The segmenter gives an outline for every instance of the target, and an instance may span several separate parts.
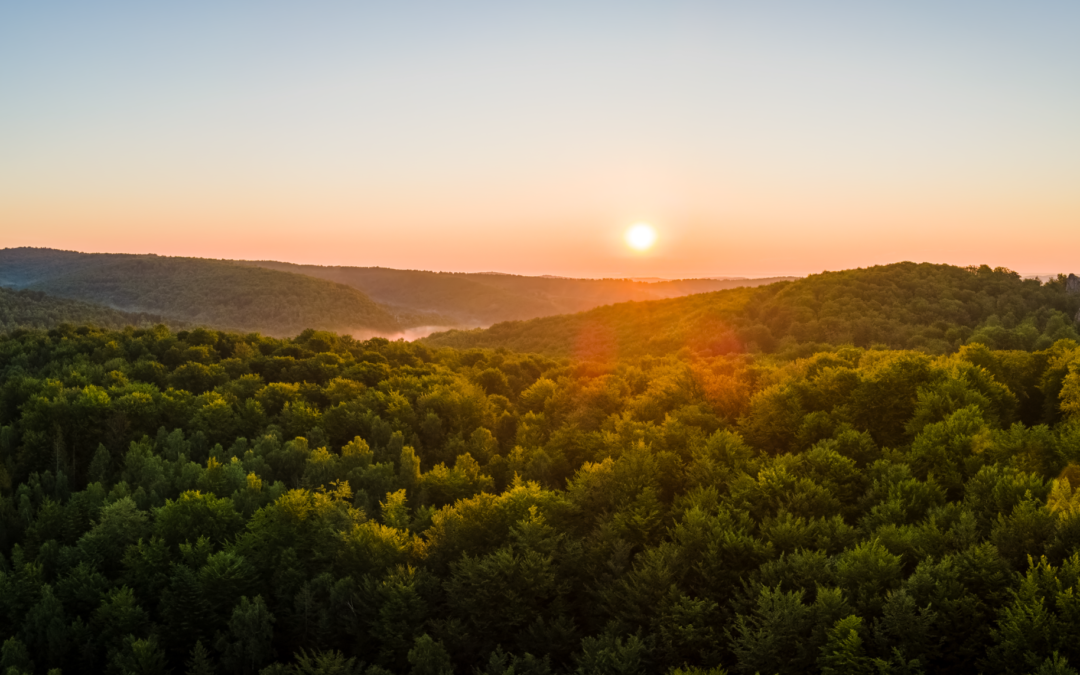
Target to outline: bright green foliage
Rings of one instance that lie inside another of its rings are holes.
[[[827,631],[827,643],[822,646],[817,662],[823,675],[872,675],[876,671],[873,660],[866,656],[863,646],[863,639],[860,633],[863,627],[863,622],[860,616],[850,616],[839,620]]]
[[[998,351],[971,344],[950,355],[845,347],[797,357],[681,354],[599,363],[484,350],[457,351],[377,339],[362,341],[313,331],[290,341],[202,330],[174,333],[162,328],[119,332],[66,328],[0,336],[0,661],[15,672],[423,673],[562,675],[573,673],[928,673],[1065,672],[1079,662],[1075,599],[1080,571],[1080,434],[1068,411],[1070,363],[1080,363],[1080,346],[1066,341],[1035,352]]]

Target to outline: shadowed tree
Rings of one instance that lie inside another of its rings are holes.
[[[228,633],[219,639],[218,648],[223,653],[222,660],[231,673],[255,674],[273,655],[273,628],[274,618],[260,595],[251,600],[244,596],[237,605],[228,624]]]

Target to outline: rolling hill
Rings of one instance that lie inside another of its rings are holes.
[[[820,343],[917,349],[944,354],[965,343],[980,342],[996,348],[1043,349],[1059,338],[1078,338],[1072,319],[1080,305],[1080,295],[1067,293],[1063,277],[1042,285],[1038,280],[1024,280],[1010,270],[906,263],[814,275],[805,279],[657,301],[623,303],[574,314],[497,324],[485,330],[439,332],[424,339],[429,346],[497,348],[591,358],[628,357],[665,354],[685,349],[702,355],[747,351],[777,351]]]
[[[614,303],[663,299],[740,287],[752,287],[796,278],[786,277],[759,279],[695,279],[649,282],[624,279],[582,279],[526,276],[492,273],[456,273],[390,269],[377,267],[342,267],[292,264],[272,261],[234,261],[241,264],[307,275],[349,285],[388,306],[422,312],[434,312],[450,317],[454,325],[464,327],[485,327],[501,321],[530,319],[538,317],[579,312]]]
[[[654,300],[740,287],[750,287],[792,278],[748,279],[697,279],[666,281],[636,281],[628,279],[575,279],[555,277],[532,277],[493,273],[443,273],[370,267],[327,267],[270,261],[236,261],[126,254],[93,254],[37,248],[0,249],[0,288],[29,289],[127,312],[156,314],[170,320],[224,329],[261,332],[275,336],[294,335],[310,327],[360,335],[419,337],[437,329],[485,327],[500,322],[579,312],[618,302]]]
[[[345,333],[394,334],[411,325],[437,323],[443,319],[407,311],[396,314],[352,287],[302,275],[205,259],[118,254],[85,254],[62,251],[23,248],[0,250],[0,285],[39,291],[58,297],[93,303],[121,311],[154,313],[173,320],[225,329],[259,332],[277,336],[294,335],[308,328],[326,329]]]
[[[90,303],[51,296],[40,291],[16,290],[0,287],[0,333],[21,329],[48,329],[64,323],[95,326],[108,329],[119,329],[129,325],[146,326],[163,323],[179,327],[181,322],[170,321],[158,314],[126,312]]]

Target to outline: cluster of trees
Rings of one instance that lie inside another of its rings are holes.
[[[647,356],[630,361],[580,361],[481,349],[463,351],[306,331],[293,340],[165,327],[111,331],[66,326],[49,331],[16,331],[0,338],[0,666],[2,672],[471,674],[638,673],[1076,673],[1080,587],[1080,344],[1063,340],[1041,350],[994,350],[972,343],[947,356],[842,346],[793,360],[758,354]]]
[[[0,284],[99,305],[98,313],[85,316],[82,321],[111,326],[104,314],[109,307],[129,312],[150,312],[174,322],[243,331],[254,331],[277,336],[294,335],[310,327],[346,332],[391,334],[415,325],[448,325],[440,315],[392,309],[379,304],[353,287],[303,275],[237,264],[227,261],[147,255],[86,254],[45,249],[18,248],[0,250]]]
[[[998,349],[1043,350],[1059,339],[1078,339],[1072,318],[1080,307],[1080,295],[1067,294],[1063,276],[1044,285],[1002,268],[900,263],[892,265],[818,274],[801,280],[644,303],[629,303],[599,308],[585,313],[498,324],[487,330],[452,331],[431,336],[425,340],[433,346],[497,348],[590,358],[620,358],[668,354],[684,348],[702,356],[745,351],[781,352],[791,356],[814,352],[821,343],[919,350],[935,354],[951,353],[964,344],[979,343]]]
[[[39,291],[17,290],[0,287],[0,334],[18,329],[48,329],[65,323],[76,324],[90,324],[105,328],[121,329],[127,326],[151,327],[165,322],[161,315],[154,314],[125,312],[93,304],[51,296]],[[166,322],[176,329],[184,326],[178,322]]]

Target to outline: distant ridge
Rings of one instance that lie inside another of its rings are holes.
[[[175,324],[195,325],[280,336],[295,335],[310,327],[367,337],[375,335],[413,340],[439,330],[488,326],[501,322],[572,313],[621,302],[654,300],[771,283],[788,278],[754,279],[580,279],[524,276],[499,272],[453,273],[354,267],[327,267],[271,261],[239,261],[160,256],[152,254],[94,254],[38,248],[0,249],[0,287],[27,289],[135,315],[150,314]]]
[[[762,279],[700,279],[637,281],[630,279],[577,279],[554,276],[524,276],[498,272],[456,273],[365,267],[303,265],[272,261],[233,261],[238,264],[256,266],[308,275],[349,285],[387,306],[404,310],[434,312],[447,317],[458,327],[485,327],[501,321],[520,320],[577,312],[619,302],[655,300],[747,286],[754,286],[796,279],[796,277],[778,277]]]
[[[146,255],[112,254],[88,254],[48,249],[18,248],[0,250],[0,286],[44,292],[52,296],[95,304],[129,313],[152,313],[170,320],[212,327],[281,336],[295,335],[310,327],[341,332],[396,333],[407,327],[407,323],[354,288],[302,275],[232,264],[226,261]],[[426,324],[446,324],[435,317],[410,317]]]
[[[518,351],[603,359],[677,353],[704,355],[749,351],[800,353],[801,345],[830,344],[915,349],[946,354],[965,344],[980,343],[998,349],[1046,349],[1059,339],[1080,340],[1072,319],[1080,308],[1080,294],[1069,293],[1060,278],[1044,284],[1001,268],[904,263],[813,275],[804,279],[647,302],[615,304],[579,313],[497,324],[486,330],[437,332],[423,340],[426,345],[459,348],[503,348]]]

